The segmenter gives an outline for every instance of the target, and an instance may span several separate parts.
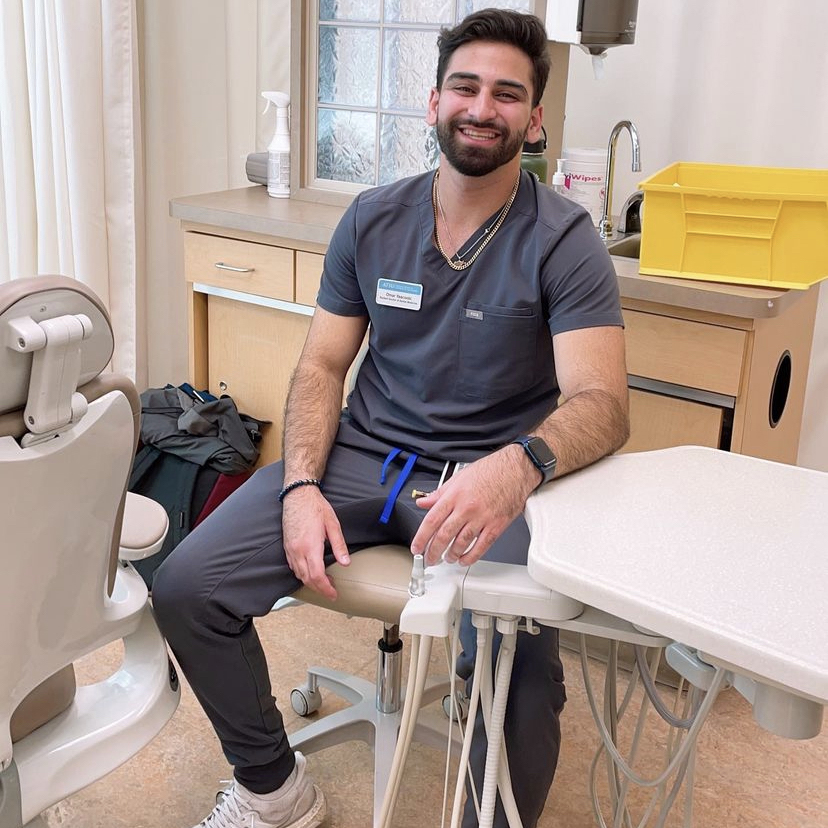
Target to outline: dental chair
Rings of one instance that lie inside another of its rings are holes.
[[[159,550],[167,529],[167,514],[155,502],[125,492],[137,440],[140,403],[132,382],[104,372],[113,352],[113,338],[107,312],[93,292],[75,280],[58,276],[40,276],[0,285],[0,608],[0,828],[43,825],[41,812],[121,765],[154,737],[173,714],[179,701],[178,682],[150,609],[146,587],[129,562]],[[97,683],[76,687],[73,662],[116,640],[123,639],[123,662],[113,675]]]

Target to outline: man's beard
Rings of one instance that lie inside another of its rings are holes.
[[[518,133],[513,133],[506,128],[495,127],[488,123],[478,123],[465,119],[456,118],[447,122],[438,120],[436,127],[437,140],[441,150],[451,165],[461,174],[474,177],[487,175],[513,159],[522,148],[529,127]],[[477,147],[459,142],[457,133],[462,125],[479,129],[490,129],[500,134],[500,141],[495,147]]]

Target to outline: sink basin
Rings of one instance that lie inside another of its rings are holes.
[[[606,247],[611,256],[615,256],[625,258],[638,259],[640,256],[640,247],[641,237],[640,232],[628,235],[605,240]]]

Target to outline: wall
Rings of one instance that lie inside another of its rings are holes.
[[[619,139],[616,206],[635,188],[638,180],[675,160],[828,168],[828,109],[822,100],[828,83],[828,55],[823,38],[828,28],[828,5],[819,0],[640,0],[636,45],[610,50],[603,79],[596,82],[588,56],[573,47],[570,63],[565,140],[569,145],[604,145],[614,122],[628,117],[638,125],[642,142],[642,174],[631,174],[628,140]],[[168,202],[173,197],[246,185],[244,162],[247,152],[265,148],[271,126],[261,115],[259,91],[265,88],[289,89],[289,2],[281,0],[139,0],[143,53],[149,288],[149,384],[179,381],[186,376],[186,323],[179,223],[169,217]],[[828,288],[821,295],[800,449],[800,464],[828,471]]]
[[[262,118],[265,101],[258,94],[265,89],[289,89],[289,2],[278,0],[139,0],[145,162],[148,289],[148,384],[182,383],[187,377],[186,296],[180,223],[169,216],[169,201],[176,197],[246,186],[245,161],[248,153],[265,147],[273,128],[272,113]]]
[[[635,122],[641,137],[642,173],[630,172],[629,141],[625,133],[619,138],[614,202],[617,208],[642,178],[677,160],[739,164],[817,168],[828,168],[828,108],[823,97],[828,86],[828,51],[824,43],[828,25],[828,5],[821,0],[692,0],[640,0],[636,44],[610,50],[602,80],[595,80],[589,58],[574,47],[570,59],[564,143],[570,146],[605,146],[613,123],[626,118]],[[828,289],[821,290],[799,457],[799,464],[828,471]]]

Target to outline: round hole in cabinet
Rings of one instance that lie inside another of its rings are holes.
[[[790,352],[786,350],[780,357],[775,372],[771,389],[769,405],[769,421],[771,428],[775,428],[781,420],[785,410],[790,388],[792,365]]]

